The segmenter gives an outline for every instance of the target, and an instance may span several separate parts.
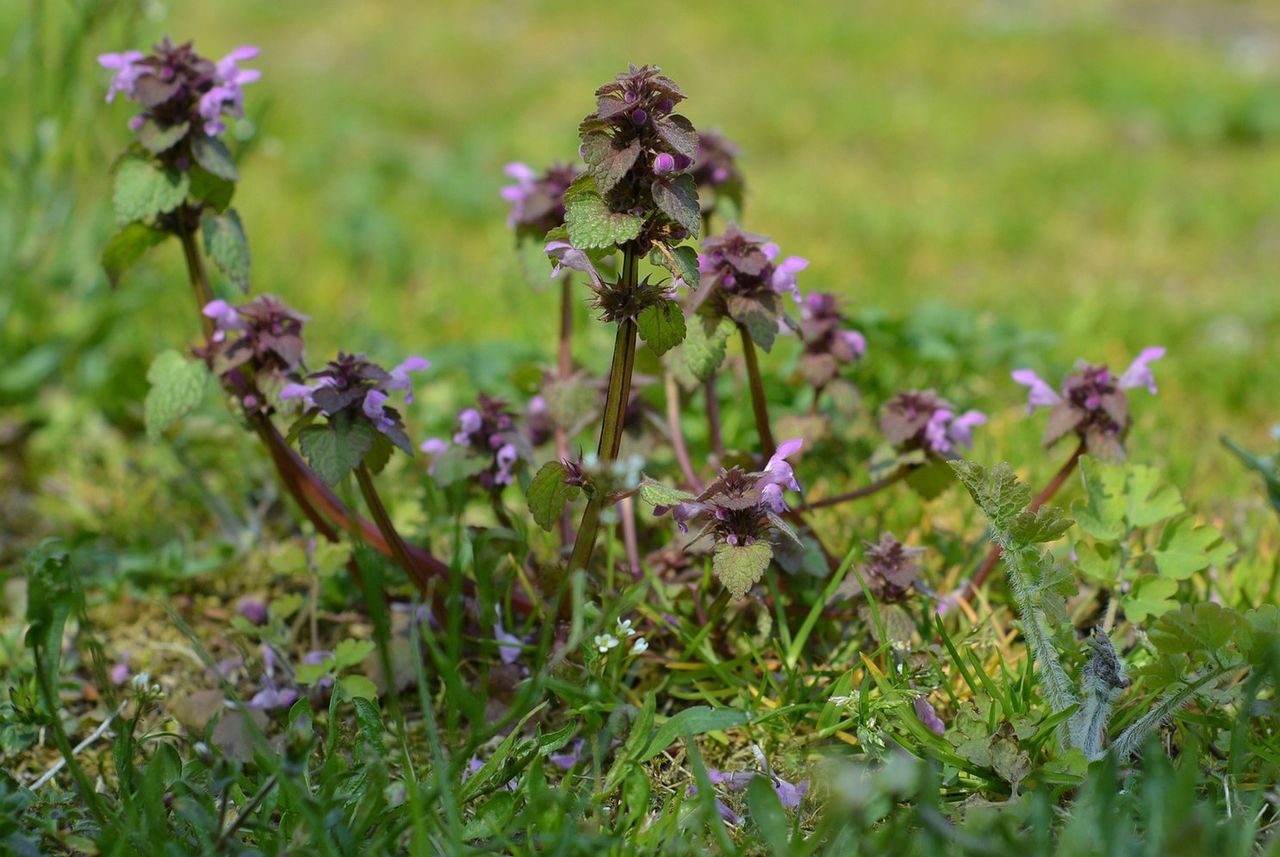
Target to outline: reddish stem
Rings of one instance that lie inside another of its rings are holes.
[[[910,470],[904,468],[853,491],[812,502],[800,507],[800,511],[811,511],[870,496],[897,483],[906,477]]]
[[[695,493],[701,492],[702,486],[693,467],[683,435],[680,411],[680,392],[674,375],[667,371],[664,378],[664,385],[668,428],[674,452],[687,484]]]
[[[1078,464],[1080,458],[1086,450],[1086,443],[1082,440],[1070,457],[1062,466],[1052,479],[1031,502],[1028,508],[1034,512],[1048,502],[1067,480]],[[1001,549],[998,545],[992,547],[972,579],[960,593],[960,597],[968,599],[984,584],[997,564],[1001,555]]]

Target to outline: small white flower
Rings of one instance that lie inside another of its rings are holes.
[[[630,652],[632,656],[638,656],[648,650],[649,646],[645,638],[642,636],[636,639],[631,648]]]
[[[630,637],[636,634],[636,632],[633,627],[633,622],[629,619],[624,620],[620,616],[617,621],[618,629],[619,634],[626,637]]]
[[[145,691],[150,683],[150,676],[146,671],[135,674],[131,679],[131,684],[134,689],[140,691]]]
[[[594,637],[593,643],[600,653],[606,653],[617,646],[619,642],[617,638],[610,634],[599,634]]]

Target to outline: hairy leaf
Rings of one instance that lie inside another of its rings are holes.
[[[951,461],[950,465],[975,501],[997,530],[1007,531],[1031,500],[1030,488],[1018,480],[1012,468],[1005,462],[988,469],[974,462],[962,461]]]
[[[335,486],[360,463],[373,444],[375,430],[365,422],[339,418],[322,425],[311,425],[299,432],[299,448],[310,466],[328,485]]]
[[[687,329],[682,349],[686,364],[691,374],[700,381],[706,381],[714,377],[723,363],[726,353],[726,344],[736,327],[730,319],[714,321],[697,315]]]
[[[249,286],[250,258],[247,240],[237,212],[233,209],[228,209],[225,214],[206,213],[201,220],[205,251],[225,275],[247,293]]]
[[[174,350],[166,350],[156,356],[147,372],[147,379],[151,386],[145,401],[145,420],[148,436],[153,440],[159,437],[166,428],[199,405],[203,397],[207,378],[209,374],[207,366],[201,361],[187,359]]]
[[[642,502],[650,506],[670,507],[689,500],[694,499],[694,495],[682,490],[674,488],[645,477],[641,481],[639,488],[639,497]]]
[[[716,549],[713,559],[713,572],[734,598],[743,598],[763,575],[770,563],[773,555],[772,547],[764,542],[758,541],[750,545],[721,545]]]
[[[672,220],[684,227],[691,236],[697,236],[701,225],[701,217],[696,185],[691,175],[681,174],[673,179],[653,182],[651,191],[653,199],[658,208]]]
[[[686,333],[685,318],[680,304],[671,300],[659,300],[642,310],[636,319],[639,335],[654,352],[660,356],[683,341]]]
[[[1035,544],[1054,541],[1061,537],[1072,526],[1073,521],[1065,516],[1059,508],[1052,506],[1044,506],[1034,512],[1028,509],[1018,514],[1009,527],[1010,536],[1016,541],[1022,544]]]
[[[643,219],[626,211],[616,213],[610,209],[589,176],[585,176],[574,183],[565,194],[566,216],[566,226],[570,242],[579,249],[608,248],[620,245],[637,237],[643,225]]]
[[[116,170],[113,193],[113,202],[117,223],[122,226],[137,221],[149,221],[178,207],[185,199],[191,182],[186,173],[173,170],[163,170],[149,160],[138,157],[128,157],[123,160]]]
[[[577,486],[565,485],[566,472],[562,461],[556,460],[548,462],[541,467],[531,481],[527,493],[528,507],[536,523],[545,530],[550,532],[563,513],[565,506],[579,495],[581,489]]]

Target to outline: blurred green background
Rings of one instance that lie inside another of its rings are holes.
[[[261,46],[262,80],[248,88],[249,118],[232,130],[243,162],[237,201],[253,246],[254,285],[310,312],[312,361],[341,348],[392,361],[409,352],[432,356],[438,368],[409,421],[421,436],[446,430],[456,404],[503,380],[518,361],[551,359],[556,329],[555,294],[531,287],[504,224],[503,164],[573,158],[577,122],[592,106],[592,90],[630,62],[660,64],[690,95],[685,111],[699,128],[718,128],[740,144],[749,187],[743,224],[812,261],[801,288],[838,292],[871,336],[867,381],[932,386],[994,415],[974,454],[1048,474],[1066,452],[1036,455],[1042,419],[1027,420],[1009,369],[1028,364],[1056,379],[1080,356],[1122,368],[1143,345],[1165,344],[1158,399],[1137,392],[1133,457],[1165,466],[1197,505],[1224,513],[1254,486],[1216,443],[1223,430],[1258,448],[1280,416],[1280,292],[1280,6],[1274,3],[1128,2],[502,2],[32,2],[0,5],[0,110],[5,161],[0,176],[0,512],[5,548],[66,526],[103,532],[151,525],[180,537],[182,498],[226,491],[217,474],[192,482],[211,446],[249,449],[218,402],[190,430],[208,443],[172,451],[147,444],[139,426],[146,367],[157,350],[186,345],[198,332],[177,246],[162,246],[112,293],[96,259],[111,226],[108,166],[129,140],[127,103],[102,104],[108,75],[94,63],[99,52],[145,47],[167,33],[217,58],[242,42]],[[605,366],[609,332],[592,330],[576,354],[587,365]]]

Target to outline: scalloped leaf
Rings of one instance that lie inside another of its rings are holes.
[[[758,541],[750,545],[721,545],[717,547],[713,557],[713,572],[734,598],[743,598],[760,579],[769,566],[773,556],[772,546],[764,542]]]

